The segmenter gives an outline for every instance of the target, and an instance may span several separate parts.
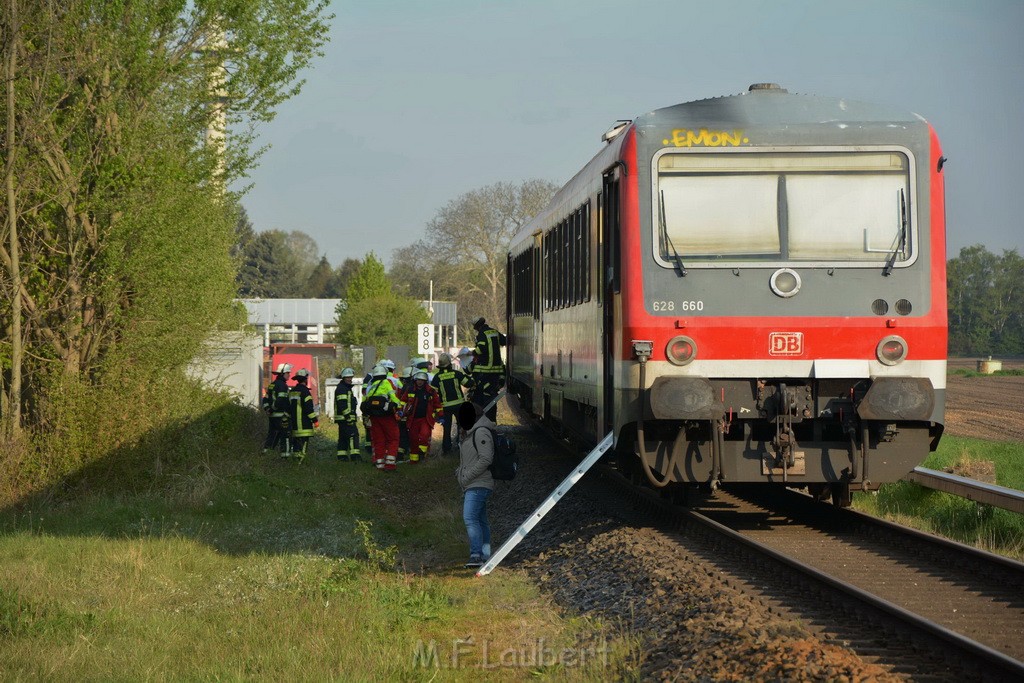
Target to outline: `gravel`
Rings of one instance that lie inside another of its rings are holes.
[[[755,597],[726,584],[729,579],[689,554],[685,537],[659,530],[649,515],[641,515],[616,497],[612,488],[592,471],[572,489],[501,565],[518,568],[535,578],[541,588],[569,611],[597,617],[639,637],[642,647],[641,674],[645,680],[699,681],[722,680],[738,681],[755,680],[817,681],[904,680],[879,666],[863,660],[849,649],[823,642],[798,623],[786,618]],[[507,427],[517,442],[522,467],[514,482],[499,482],[489,509],[494,538],[499,541],[509,536],[570,471],[573,462],[547,437],[527,426]]]

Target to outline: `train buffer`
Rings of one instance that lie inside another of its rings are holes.
[[[476,573],[476,576],[485,576],[495,569],[498,565],[556,505],[561,499],[612,446],[613,442],[613,432],[609,432],[605,437],[573,470],[498,549]]]

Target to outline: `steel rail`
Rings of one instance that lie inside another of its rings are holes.
[[[977,502],[1024,514],[1024,492],[993,484],[989,484],[953,474],[920,467],[917,467],[903,479],[928,488],[945,492]]]
[[[858,601],[865,603],[921,632],[925,633],[992,665],[1009,676],[1011,680],[1024,680],[1024,663],[877,596],[749,538],[730,528],[693,510],[680,509],[654,492],[636,486],[619,472],[609,467],[601,469],[602,474],[627,487],[656,507],[670,514],[677,514],[743,545],[754,552],[767,556]],[[909,531],[940,541],[945,540],[914,530]],[[908,531],[905,527],[887,522],[900,531]],[[975,550],[961,544],[951,543],[963,549]],[[871,521],[880,521],[867,515]],[[1012,564],[1016,562],[1001,557]]]
[[[759,543],[699,513],[687,510],[683,514],[727,537],[787,565],[816,580],[832,587],[895,617],[916,628],[949,643],[955,647],[993,664],[1011,676],[1024,680],[1024,663],[913,613],[888,601],[838,579],[815,568]]]

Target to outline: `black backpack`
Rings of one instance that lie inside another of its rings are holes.
[[[484,427],[491,433],[494,445],[494,457],[489,468],[494,479],[508,481],[514,479],[518,470],[518,459],[515,442],[505,433],[489,427]]]
[[[392,414],[394,407],[391,401],[391,395],[387,394],[377,394],[366,398],[361,404],[360,408],[362,413],[371,417],[382,417]],[[374,390],[380,386],[380,382],[389,381],[386,378],[377,382],[376,386],[372,386],[368,391]]]

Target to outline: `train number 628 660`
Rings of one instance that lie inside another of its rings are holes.
[[[687,312],[700,311],[704,310],[704,302],[700,300],[686,300],[679,302],[671,301],[657,300],[652,302],[652,310],[655,312],[665,312],[678,310]]]

